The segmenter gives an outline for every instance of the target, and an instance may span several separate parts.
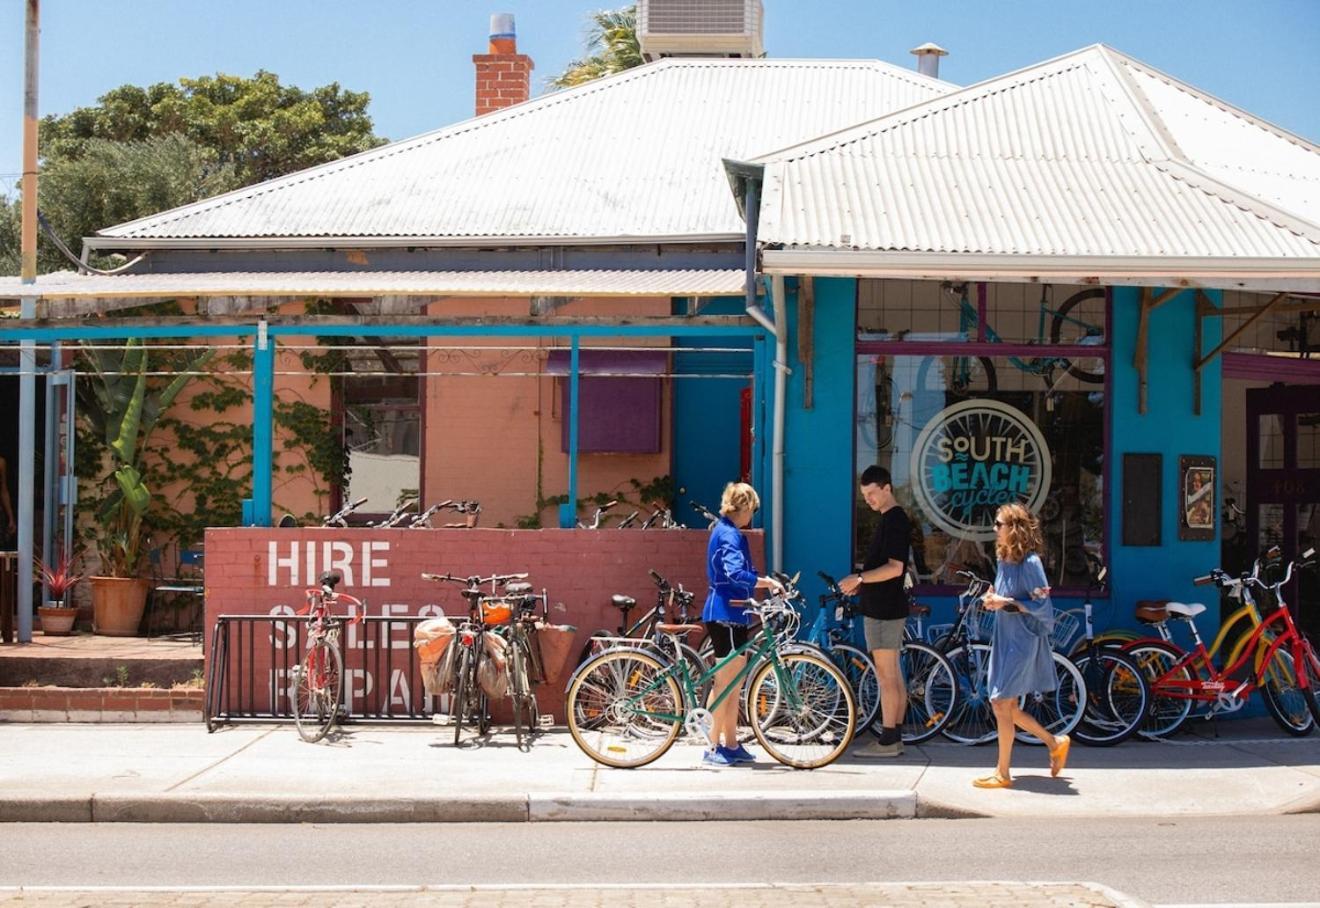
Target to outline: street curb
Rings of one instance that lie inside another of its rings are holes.
[[[769,791],[668,793],[661,797],[630,793],[534,793],[528,795],[528,819],[533,822],[570,821],[676,821],[713,820],[808,820],[913,818],[917,816],[917,796],[911,789],[890,791],[820,791],[808,793],[790,793]]]
[[[223,823],[432,823],[451,822],[525,822],[528,818],[526,795],[448,798],[383,798],[334,796],[311,799],[294,795],[251,797],[236,795],[192,794],[115,794],[92,796],[90,820],[97,822],[180,823],[208,822]]]
[[[917,819],[992,819],[994,815],[939,801],[931,800],[917,794],[916,815]]]
[[[93,819],[92,796],[46,797],[0,796],[0,822],[89,822]]]

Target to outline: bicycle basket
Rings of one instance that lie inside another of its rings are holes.
[[[1066,653],[1069,644],[1079,629],[1079,619],[1075,613],[1055,608],[1053,615],[1053,629],[1051,635],[1051,644],[1055,650]]]
[[[575,652],[574,644],[577,628],[570,625],[558,625],[538,624],[533,639],[539,651],[541,666],[544,678],[547,683],[557,683],[574,660]]]
[[[508,600],[483,598],[481,602],[482,622],[488,626],[508,623],[512,616],[514,604]]]

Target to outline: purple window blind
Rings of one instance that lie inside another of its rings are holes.
[[[667,354],[663,352],[621,351],[596,351],[581,349],[579,356],[579,453],[658,453],[661,449],[661,376],[667,367]],[[569,445],[569,381],[561,382],[561,449],[567,453]],[[552,351],[547,362],[547,373],[568,377],[571,354],[567,351]],[[610,373],[624,373],[630,376],[653,375],[658,377],[620,377]]]

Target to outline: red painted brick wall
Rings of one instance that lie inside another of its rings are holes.
[[[330,566],[343,572],[346,581],[338,588],[367,602],[367,615],[467,614],[457,586],[421,580],[421,572],[462,575],[527,572],[536,588],[548,590],[552,622],[577,626],[576,652],[594,629],[618,627],[619,614],[610,604],[610,596],[618,592],[637,598],[639,607],[652,605],[656,589],[647,572],[651,569],[697,593],[698,608],[706,593],[705,561],[706,531],[437,529],[416,530],[240,528],[208,530],[206,540],[206,655],[209,678],[211,629],[220,614],[290,614],[303,605],[303,590],[308,582],[308,549],[312,551],[311,580]],[[400,631],[393,634],[393,664],[404,676],[376,679],[378,663],[364,653],[354,632],[346,638],[347,666],[353,686],[351,710],[378,709],[390,698],[402,712],[403,697],[419,710],[429,710],[418,677],[409,669],[407,644]],[[242,656],[256,683],[244,689],[258,711],[270,709],[272,686],[279,697],[283,681],[272,677],[272,650],[277,662],[296,663],[301,654],[292,650],[292,636],[280,631],[262,638]],[[542,710],[563,722],[563,678],[557,685],[543,685],[537,696]],[[757,567],[764,567],[764,543],[760,531],[748,532]],[[370,693],[364,695],[362,671],[372,676]],[[327,551],[339,564],[326,564]],[[230,693],[236,695],[237,679],[232,679]]]

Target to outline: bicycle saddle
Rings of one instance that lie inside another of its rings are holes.
[[[1206,606],[1199,603],[1168,602],[1165,607],[1169,614],[1179,617],[1190,619],[1206,611]]]
[[[679,624],[657,623],[655,626],[655,630],[660,633],[673,634],[685,634],[702,629],[700,625],[690,624]]]
[[[612,596],[611,602],[613,606],[622,610],[630,609],[635,606],[636,602],[635,598],[617,594]]]
[[[340,583],[342,578],[340,574],[331,572],[324,572],[318,579],[318,585],[329,587],[332,590]]]
[[[909,616],[928,617],[931,611],[929,606],[921,603],[909,603]]]
[[[529,582],[510,582],[505,587],[506,592],[512,595],[518,595],[530,593],[533,585]]]

